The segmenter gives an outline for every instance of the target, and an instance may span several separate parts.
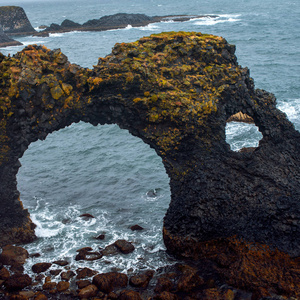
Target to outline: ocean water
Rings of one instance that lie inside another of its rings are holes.
[[[156,154],[149,146],[116,125],[93,126],[81,122],[51,134],[43,141],[32,143],[21,159],[22,166],[17,176],[19,189],[24,206],[29,209],[32,219],[37,224],[36,233],[39,240],[24,246],[32,253],[39,252],[43,256],[28,260],[27,267],[36,262],[68,259],[73,267],[87,266],[103,272],[115,269],[126,272],[149,268],[155,269],[175,261],[166,254],[162,238],[162,230],[163,218],[170,201],[169,181],[160,158]],[[196,31],[223,36],[230,43],[236,45],[236,53],[240,65],[249,67],[257,88],[265,89],[275,94],[277,98],[278,107],[285,112],[298,130],[300,130],[300,31],[300,6],[298,0],[288,0],[284,2],[277,0],[238,0],[227,1],[209,0],[190,0],[186,1],[172,0],[88,0],[84,1],[74,0],[27,0],[11,1],[1,0],[1,5],[18,5],[24,8],[30,21],[35,28],[53,23],[60,23],[67,18],[80,23],[103,16],[121,12],[130,13],[144,13],[150,15],[187,14],[203,14],[207,17],[180,23],[174,22],[161,22],[138,28],[131,27],[103,32],[75,32],[60,34],[51,34],[49,38],[33,37],[17,37],[24,44],[43,44],[52,49],[60,48],[68,57],[71,62],[90,68],[97,63],[98,58],[109,54],[114,44],[118,42],[131,42],[148,35],[164,31]],[[118,239],[125,239],[134,243],[136,249],[132,254],[107,257],[95,262],[75,262],[76,249],[89,246],[96,250],[112,243]],[[234,151],[246,146],[257,146],[261,135],[254,125],[229,123],[226,130],[227,141]],[[23,46],[0,49],[3,54],[13,54],[21,50]],[[136,224],[145,228],[139,232],[132,232],[129,227]],[[84,220],[79,216],[84,213],[92,214],[95,218]],[[105,234],[105,239],[101,241],[94,239],[100,234]],[[213,19],[208,15],[219,15]]]

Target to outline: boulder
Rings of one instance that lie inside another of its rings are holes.
[[[83,298],[84,298],[88,299],[96,296],[98,291],[98,289],[96,285],[92,284],[90,285],[89,285],[79,290],[78,297],[82,299]]]
[[[65,266],[69,264],[69,262],[65,260],[57,260],[52,262],[54,263],[52,264],[56,264],[60,266]]]
[[[0,270],[0,280],[5,280],[9,278],[10,276],[10,272],[4,267],[3,266]]]
[[[120,288],[125,287],[127,286],[128,278],[126,274],[115,272],[111,272],[107,273],[104,273],[94,276],[93,280],[93,284],[97,286],[99,290],[107,294],[111,292],[116,288]]]
[[[114,244],[118,249],[120,251],[124,254],[128,254],[134,251],[135,247],[129,242],[125,240],[117,240]]]
[[[129,280],[129,284],[134,287],[147,288],[149,284],[149,283],[152,278],[154,274],[154,271],[150,270],[149,270],[141,274],[135,275],[130,278]]]
[[[58,281],[56,288],[58,292],[62,292],[67,290],[68,288],[69,290],[70,284],[71,283],[64,281],[60,281],[59,283]]]
[[[0,263],[7,265],[24,264],[29,255],[27,250],[21,247],[9,245],[2,247],[2,252],[0,255]]]
[[[62,272],[61,275],[61,279],[67,281],[68,281],[73,277],[76,275],[72,270],[68,270],[67,272]]]
[[[130,229],[133,231],[140,231],[144,229],[144,228],[136,224],[136,225],[131,226]]]
[[[20,290],[26,287],[31,285],[32,281],[32,279],[26,274],[13,274],[4,282],[4,286],[10,291],[13,291]]]
[[[123,290],[120,294],[118,298],[118,299],[123,300],[142,300],[141,294],[136,291],[130,290]]]
[[[79,280],[77,281],[76,282],[76,283],[78,287],[78,289],[82,289],[86,287],[92,283],[88,280]]]
[[[77,275],[76,278],[77,279],[81,279],[87,277],[91,277],[97,274],[98,272],[93,270],[86,267],[84,268],[80,268],[76,270]]]
[[[43,263],[37,263],[32,266],[32,271],[35,273],[40,273],[44,272],[50,268],[52,264],[51,263],[47,263],[45,262]]]

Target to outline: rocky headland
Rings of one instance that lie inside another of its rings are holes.
[[[185,273],[191,282],[180,285],[180,273],[170,284],[174,290],[161,290],[176,295],[164,294],[155,299],[237,299],[251,298],[235,298],[238,292],[225,291],[227,296],[210,294],[206,298],[202,295],[203,289],[216,288],[220,293],[219,286],[210,286],[207,274],[215,274],[221,283],[234,289],[251,292],[252,300],[270,296],[300,297],[300,214],[300,134],[282,111],[277,110],[275,96],[267,91],[256,89],[247,69],[238,65],[234,47],[221,37],[193,32],[168,32],[142,38],[136,42],[116,44],[110,55],[99,59],[98,64],[92,69],[83,68],[69,62],[67,58],[59,49],[51,50],[43,46],[29,46],[12,57],[0,56],[0,200],[0,245],[29,242],[35,239],[34,226],[27,210],[23,207],[17,187],[16,175],[20,166],[19,160],[31,143],[75,122],[84,121],[94,125],[105,124],[117,124],[150,145],[162,159],[166,171],[170,179],[171,203],[164,219],[163,229],[164,241],[168,252],[178,258],[192,262],[193,271]],[[227,119],[239,112],[249,115],[263,136],[258,147],[250,151],[234,152],[226,142],[225,129]],[[119,294],[108,296],[111,291],[102,291],[93,279],[90,289],[96,293],[99,289],[105,299],[140,299]],[[191,289],[185,295],[182,286],[187,286]],[[112,281],[125,276],[114,274]],[[83,259],[88,254],[81,251]]]
[[[96,19],[90,20],[82,24],[77,23],[67,19],[60,24],[53,23],[48,27],[47,27],[41,32],[36,33],[35,35],[40,36],[46,36],[50,33],[54,33],[74,31],[101,31],[126,28],[129,25],[133,27],[137,27],[146,26],[152,23],[172,21],[177,22],[181,22],[191,20],[191,19],[207,17],[207,15],[196,15],[192,16],[188,15],[179,15],[157,16],[152,17],[144,14],[137,14],[119,13],[112,15],[106,16]],[[213,18],[217,16],[215,16],[209,16]]]

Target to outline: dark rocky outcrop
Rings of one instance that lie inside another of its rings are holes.
[[[269,281],[275,286],[279,275],[282,286],[299,279],[292,274],[299,264],[289,256],[300,256],[300,158],[300,134],[287,119],[285,114],[277,109],[274,95],[262,90],[256,90],[248,69],[240,67],[234,54],[235,48],[222,38],[206,34],[181,32],[177,33],[164,33],[143,38],[134,43],[116,45],[107,57],[101,58],[92,71],[70,63],[60,50],[51,50],[41,46],[29,46],[13,57],[0,56],[0,199],[0,240],[2,245],[11,242],[24,242],[34,239],[34,229],[28,213],[22,206],[17,189],[16,175],[20,166],[19,160],[31,142],[45,138],[50,133],[76,122],[85,121],[94,125],[115,123],[153,147],[162,160],[170,179],[171,202],[163,224],[164,241],[169,252],[178,256],[196,259],[210,258],[223,269],[223,274],[231,282],[240,287]],[[258,147],[251,151],[233,152],[225,139],[226,121],[233,115],[240,111],[250,116],[263,135]]]
[[[133,27],[147,26],[152,23],[167,21],[172,21],[181,22],[186,21],[197,18],[207,17],[209,16],[197,15],[193,16],[187,15],[180,15],[158,16],[151,17],[144,14],[138,14],[119,13],[112,15],[104,16],[98,19],[89,20],[81,25],[81,24],[72,21],[67,19],[62,22],[61,25],[53,23],[43,31],[35,34],[35,35],[39,36],[43,36],[50,32],[54,33],[58,32],[81,31],[103,31],[108,30],[126,28],[129,24]],[[210,15],[212,18],[217,16]]]
[[[33,34],[35,31],[27,17],[25,12],[23,8],[18,6],[0,6],[0,25],[1,25],[4,32],[10,34]]]
[[[0,25],[0,47],[16,46],[21,45],[23,44],[11,38],[4,33]]]

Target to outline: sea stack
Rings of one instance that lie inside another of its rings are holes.
[[[23,8],[18,6],[0,6],[0,24],[3,31],[7,34],[29,34],[35,32],[35,30],[28,19],[26,14]]]

